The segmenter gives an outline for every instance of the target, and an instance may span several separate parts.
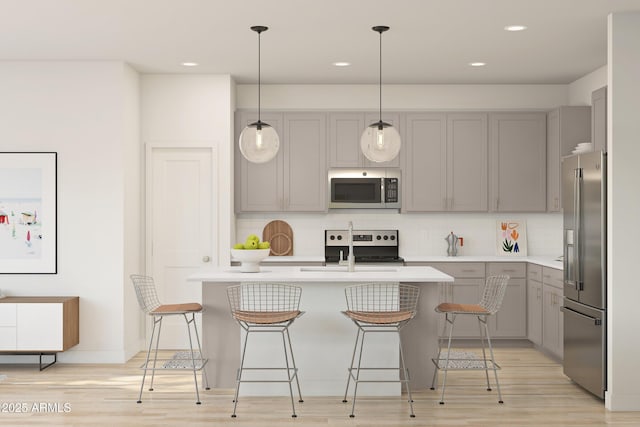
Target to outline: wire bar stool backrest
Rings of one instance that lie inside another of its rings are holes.
[[[158,298],[153,278],[149,276],[139,275],[132,274],[130,277],[133,283],[137,298],[140,307],[145,313],[150,314],[161,305]]]
[[[256,312],[283,312],[298,311],[300,302],[302,289],[297,286],[287,284],[271,283],[241,283],[243,284],[227,287],[227,294],[232,314],[237,311]]]
[[[510,276],[506,275],[487,276],[484,288],[482,298],[479,305],[485,309],[491,314],[495,314],[500,309]]]
[[[419,288],[415,286],[396,283],[368,283],[350,286],[345,289],[345,294],[348,310],[355,312],[411,312],[412,317],[416,315],[419,292]]]

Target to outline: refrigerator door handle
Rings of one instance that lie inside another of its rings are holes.
[[[586,315],[567,307],[563,306],[559,309],[564,312],[576,315],[585,319],[592,320],[596,326],[601,326],[602,324],[602,319],[593,317]]]
[[[581,253],[581,227],[582,215],[581,211],[582,199],[581,195],[582,189],[582,168],[578,168],[575,170],[574,183],[574,225],[575,229],[574,244],[574,271],[575,289],[579,291],[582,290],[582,286],[581,265],[580,261]]]

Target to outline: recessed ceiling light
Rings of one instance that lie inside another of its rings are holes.
[[[527,28],[526,26],[522,25],[509,25],[504,27],[505,30],[508,31],[514,32],[526,30]]]
[[[484,62],[472,62],[468,64],[473,67],[482,67],[486,65],[486,63]]]
[[[343,61],[337,61],[339,62],[334,62],[333,65],[337,67],[346,67],[351,65],[351,63]]]
[[[198,63],[194,62],[183,62],[182,65],[186,67],[194,67],[199,65]]]

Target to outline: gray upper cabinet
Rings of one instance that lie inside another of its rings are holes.
[[[490,154],[489,158],[490,172],[490,210],[504,212],[533,212],[546,210],[546,113],[495,113],[490,115]]]
[[[479,113],[411,113],[406,115],[405,138],[404,210],[416,212],[439,211],[487,211],[487,158],[488,152],[487,115]]]
[[[597,90],[592,93],[592,141],[594,144],[594,150],[602,150],[607,151],[607,87],[606,86]]]
[[[284,176],[283,165],[284,161],[283,148],[283,115],[278,113],[261,113],[261,120],[274,127],[280,138],[280,149],[275,158],[268,162],[259,164],[248,162],[241,154],[237,142],[242,129],[248,124],[257,121],[257,113],[238,113],[236,122],[235,155],[235,171],[236,181],[235,188],[236,212],[255,212],[278,211],[283,210],[284,194],[284,188],[283,184]]]
[[[361,167],[364,163],[363,155],[360,148],[360,138],[365,128],[364,114],[360,113],[329,113],[329,167]]]
[[[590,141],[591,125],[591,106],[563,106],[548,113],[547,118],[547,210],[551,212],[559,212],[561,208],[561,183],[560,176],[561,158],[570,154],[578,143]]]
[[[406,115],[405,129],[404,148],[403,199],[404,203],[403,210],[409,212],[441,211],[446,210],[446,179],[447,173],[446,168],[447,146],[446,133],[446,114],[428,113],[411,113]]]
[[[326,128],[326,115],[319,113],[286,113],[284,117],[285,139],[286,143],[284,151],[284,210],[301,212],[308,211],[321,212],[327,209]]]
[[[466,114],[458,113],[456,114],[447,114],[447,200],[448,210],[455,211],[487,211],[488,153],[487,114],[472,113]]]
[[[262,113],[261,119],[275,128],[280,138],[280,150],[273,160],[260,164],[251,163],[244,159],[236,145],[236,212],[279,212],[283,211],[306,212],[326,212],[326,115],[322,113]],[[241,112],[238,116],[236,133],[238,137],[245,124],[255,121],[257,117],[255,113]]]
[[[380,163],[372,162],[365,158],[360,147],[360,141],[362,134],[367,126],[379,120],[379,114],[369,113],[347,112],[337,112],[329,114],[329,135],[328,139],[329,143],[329,167],[354,167],[358,168],[367,167],[400,167],[400,155],[391,161]],[[383,120],[393,125],[400,133],[400,121],[399,114],[395,113],[383,113]]]

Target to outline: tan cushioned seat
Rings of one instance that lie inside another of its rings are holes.
[[[477,304],[466,304],[446,303],[442,303],[437,306],[435,310],[442,313],[465,314],[490,314],[487,310],[481,306]]]
[[[249,311],[237,310],[233,312],[233,316],[235,319],[249,323],[262,324],[274,324],[286,322],[294,319],[300,315],[301,311],[297,310],[291,311],[281,311],[265,312]]]
[[[182,304],[171,304],[161,305],[151,312],[153,314],[179,314],[195,312],[200,312],[203,308],[201,304],[197,303],[184,303]]]
[[[342,312],[351,319],[373,324],[391,324],[396,323],[410,319],[412,316],[412,311],[381,311],[373,312],[351,311]]]

